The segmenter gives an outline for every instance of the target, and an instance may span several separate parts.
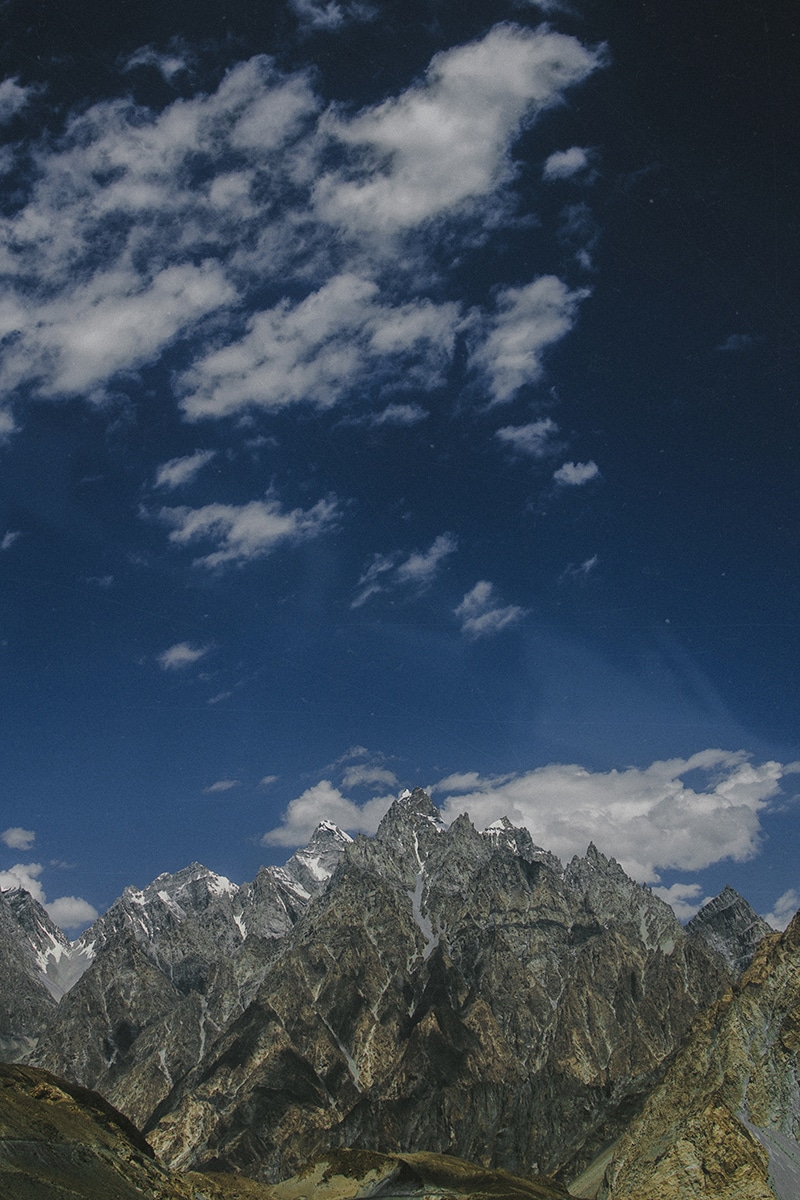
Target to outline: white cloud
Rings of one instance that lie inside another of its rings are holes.
[[[97,919],[99,914],[96,908],[82,898],[71,896],[64,896],[44,905],[53,922],[67,931],[79,929]]]
[[[525,286],[504,288],[497,295],[495,316],[486,319],[482,335],[473,347],[470,356],[470,366],[485,377],[492,403],[508,403],[524,385],[536,382],[543,372],[543,351],[565,336],[574,325],[579,303],[590,294],[588,289],[571,290],[556,276],[542,276]]]
[[[557,484],[564,486],[580,486],[599,476],[599,469],[594,461],[583,463],[570,461],[563,464],[559,469],[554,472],[553,478]]]
[[[186,642],[182,642],[173,645],[159,655],[157,660],[162,669],[166,671],[175,670],[181,670],[192,665],[206,655],[212,647],[208,646],[195,646]]]
[[[687,884],[675,883],[669,887],[657,886],[652,887],[653,892],[671,906],[679,920],[683,922],[690,920],[711,897],[701,898],[704,894],[700,884]]]
[[[468,638],[475,640],[496,634],[521,620],[527,614],[527,610],[515,605],[503,606],[499,604],[494,587],[490,582],[483,580],[477,583],[464,597],[454,611],[461,622],[461,630]]]
[[[21,531],[7,531],[0,541],[0,551],[8,551],[18,540],[22,536]]]
[[[324,409],[338,403],[357,382],[368,381],[372,386],[388,381],[432,389],[441,385],[444,368],[450,360],[460,319],[458,307],[452,303],[438,304],[421,298],[399,306],[383,300],[377,283],[353,273],[335,276],[297,304],[282,303],[249,319],[246,334],[199,359],[181,379],[184,412],[189,419],[229,416],[253,406],[275,410],[301,403]]]
[[[18,863],[0,872],[0,889],[5,890],[13,888],[21,888],[29,892],[39,903],[44,903],[45,898],[43,889],[39,879],[44,869],[43,864],[35,863],[24,864]]]
[[[346,797],[328,780],[323,779],[289,803],[280,826],[266,833],[261,840],[262,845],[298,846],[307,843],[320,821],[324,819],[331,821],[351,833],[374,833],[381,819],[394,800],[394,795],[376,797],[359,806]]]
[[[206,465],[216,456],[216,450],[196,450],[192,454],[175,458],[163,464],[157,468],[155,478],[155,486],[170,489],[178,487],[188,482]]]
[[[517,453],[541,459],[559,447],[553,445],[553,439],[558,431],[558,425],[550,418],[541,418],[520,426],[506,426],[496,430],[494,436]]]
[[[555,152],[548,157],[543,168],[543,178],[548,181],[570,178],[587,169],[590,162],[589,152],[584,148],[575,146],[565,150]]]
[[[358,591],[350,607],[358,608],[374,595],[398,588],[411,587],[417,595],[430,587],[442,561],[457,550],[457,539],[454,534],[447,532],[437,536],[427,551],[414,551],[405,557],[399,552],[388,555],[377,554],[358,580]]]
[[[204,788],[202,793],[207,794],[223,793],[241,786],[241,781],[236,779],[221,779]]]
[[[492,196],[514,176],[509,152],[516,136],[538,113],[562,101],[564,90],[584,79],[602,63],[602,54],[590,51],[574,39],[543,28],[533,31],[506,24],[493,27],[481,40],[435,55],[423,82],[351,119],[332,115],[324,126],[330,135],[360,151],[344,171],[323,176],[316,189],[317,210],[324,219],[353,228],[372,228],[387,232],[408,228]],[[376,172],[376,162],[385,164]]]
[[[34,831],[27,830],[21,827],[10,827],[0,834],[0,840],[8,847],[12,849],[25,850],[29,850],[35,840],[36,836]]]
[[[784,892],[777,900],[772,911],[764,915],[764,919],[776,930],[784,930],[800,907],[800,894],[797,889],[791,888]]]
[[[512,822],[527,827],[536,841],[565,859],[583,852],[590,841],[617,859],[636,880],[657,882],[662,868],[697,871],[724,859],[747,861],[759,851],[761,835],[760,818],[779,791],[781,779],[790,769],[776,762],[753,764],[745,752],[707,749],[685,759],[658,761],[645,768],[592,772],[579,765],[551,764],[515,776],[503,782],[484,780],[465,795],[446,794],[442,808],[447,821],[466,810],[479,828],[507,815]],[[691,786],[683,778],[694,772]],[[700,773],[704,787],[693,782]],[[436,792],[448,790],[437,784]]]
[[[334,499],[322,499],[309,510],[296,509],[286,512],[277,500],[270,499],[237,505],[214,503],[195,509],[186,507],[162,508],[157,515],[161,522],[173,528],[168,537],[172,543],[181,546],[200,541],[211,541],[217,545],[217,549],[194,560],[194,564],[211,569],[244,563],[268,555],[280,545],[296,543],[316,537],[333,527],[338,516],[338,507]]]
[[[268,788],[278,780],[278,775],[264,775],[259,782],[259,786],[264,788]]]

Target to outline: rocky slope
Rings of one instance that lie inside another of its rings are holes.
[[[746,974],[714,1005],[700,1016],[689,1040],[615,1150],[599,1195],[605,1200],[681,1200],[685,1197],[737,1200],[797,1200],[800,1191],[800,913],[782,935],[774,934],[762,941]]]

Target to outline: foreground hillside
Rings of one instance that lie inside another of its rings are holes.
[[[683,1200],[684,1196],[722,1200],[797,1200],[800,1192],[800,913],[783,934],[764,939],[743,979],[700,1016],[686,1045],[617,1146],[600,1193],[601,1200]]]

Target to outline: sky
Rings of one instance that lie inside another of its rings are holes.
[[[798,33],[785,4],[630,0],[139,0],[3,0],[0,59],[0,701],[0,886],[26,885],[74,933],[130,886],[198,861],[240,883],[289,856],[322,818],[370,834],[401,788],[425,786],[447,820],[467,810],[479,829],[505,814],[566,861],[592,841],[688,917],[729,882],[780,927],[800,903],[800,756],[798,488]]]

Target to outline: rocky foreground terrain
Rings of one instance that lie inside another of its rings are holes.
[[[760,1196],[795,1200],[800,1191],[774,1190],[780,1144],[794,1155],[799,1122],[797,1048],[791,1041],[797,1001],[784,986],[783,1032],[770,1036],[766,992],[799,956],[789,934],[777,937],[730,888],[683,928],[670,908],[593,847],[566,866],[505,821],[479,833],[464,815],[445,830],[429,798],[420,789],[397,798],[374,837],[354,840],[326,823],[283,868],[266,868],[240,889],[198,864],[124,896],[71,947],[28,896],[0,893],[0,954],[10,965],[21,1005],[0,986],[0,1031],[7,1058],[22,1058],[101,1094],[142,1130],[169,1171],[237,1172],[268,1185],[295,1175],[341,1149],[401,1156],[424,1151],[522,1175],[572,1182],[572,1193],[611,1199],[752,1194],[697,1190],[693,1175],[678,1169],[696,1132],[698,1179],[730,1175],[738,1162],[761,1162]],[[741,1103],[716,1050],[683,1050],[726,1011],[740,1012],[743,1029],[756,1024],[742,1043],[740,1076],[755,1081],[748,1054],[772,1055],[760,1109],[750,1082]],[[718,1068],[728,1092],[706,1086]],[[717,1118],[737,1133],[732,1141],[712,1124]],[[665,1174],[685,1190],[665,1191]]]

